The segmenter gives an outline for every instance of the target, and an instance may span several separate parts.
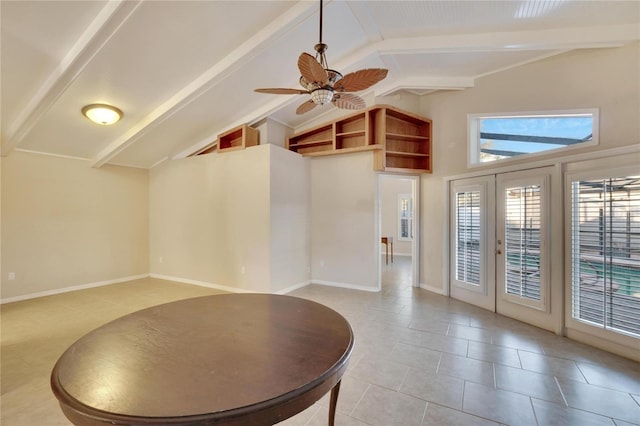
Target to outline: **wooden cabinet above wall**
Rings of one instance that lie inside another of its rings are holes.
[[[244,124],[221,134],[218,137],[218,152],[225,152],[243,149],[249,147],[259,145],[259,134],[258,130],[248,126],[249,125]]]
[[[370,124],[370,116],[367,109],[340,119],[336,121],[320,125],[290,137],[287,141],[287,149],[308,156],[332,155],[376,149],[381,149],[382,147],[374,144],[373,130]]]
[[[289,137],[287,141],[287,149],[306,156],[334,155],[360,151],[373,150],[375,158],[374,163],[375,170],[404,173],[430,173],[432,169],[431,144],[431,120],[416,115],[387,105],[377,105],[329,123],[320,125]]]

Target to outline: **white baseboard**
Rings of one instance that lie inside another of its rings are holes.
[[[419,287],[428,291],[441,295],[446,295],[442,288],[429,285],[422,283],[420,283]]]
[[[256,290],[243,289],[217,284],[196,280],[152,273],[148,275],[153,278],[166,280],[204,287],[211,288],[223,291],[235,293],[264,293],[264,292]],[[273,294],[285,294],[310,284],[310,280],[273,292]]]
[[[312,281],[306,281],[286,288],[281,290],[276,291],[274,294],[286,294],[296,290],[304,287],[312,283],[310,282]]]
[[[318,284],[327,286],[343,288],[350,289],[359,290],[363,291],[376,292],[380,291],[380,289],[367,286],[364,286],[355,284],[335,282],[319,280],[312,280],[311,283],[314,284]]]
[[[151,273],[148,275],[153,278],[177,282],[210,288],[228,292],[237,293],[252,293],[256,291],[254,291],[221,285],[202,281],[185,278],[171,276],[159,274]]]
[[[4,298],[0,299],[0,304],[8,303],[26,300],[41,297],[55,295],[80,290],[93,288],[113,284],[145,278],[149,277],[151,274],[141,274],[139,275],[131,276],[108,280],[84,284],[46,291],[26,294],[19,296]]]
[[[185,278],[152,273],[123,277],[115,279],[96,282],[56,289],[0,299],[0,304],[15,302],[41,297],[104,286],[129,281],[150,277],[153,278],[177,282],[205,287],[233,293],[251,293],[256,291],[232,287],[196,280]],[[317,280],[305,281],[277,291],[273,294],[286,294],[306,286],[312,283],[322,285],[350,289],[373,292],[379,291],[379,289],[355,284],[336,282]],[[428,290],[435,291],[428,288]]]
[[[600,337],[574,329],[569,328],[565,331],[568,338],[603,350],[632,360],[640,363],[640,353],[637,348],[635,341],[631,343],[631,346]]]

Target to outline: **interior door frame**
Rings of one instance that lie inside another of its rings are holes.
[[[420,287],[420,264],[419,260],[421,228],[420,227],[420,175],[410,174],[384,173],[377,173],[376,184],[376,206],[375,213],[376,217],[375,244],[375,248],[377,268],[377,289],[381,290],[382,286],[381,282],[382,264],[380,255],[381,227],[382,216],[381,211],[382,207],[380,189],[382,176],[407,180],[411,180],[411,192],[413,200],[412,206],[413,224],[413,237],[411,245],[412,277],[411,283],[412,287]]]

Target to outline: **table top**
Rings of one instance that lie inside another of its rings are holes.
[[[341,315],[325,306],[308,300],[289,296],[262,294],[226,294],[181,300],[145,309],[115,320],[89,333],[72,345],[60,358],[52,371],[51,386],[66,416],[77,424],[109,423],[116,420],[126,423],[134,419],[149,419],[164,424],[191,424],[207,422],[250,424],[271,424],[284,419],[311,405],[338,383],[347,366],[353,346],[353,335],[350,325]]]

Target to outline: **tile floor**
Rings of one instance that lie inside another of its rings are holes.
[[[604,425],[640,425],[640,364],[569,340],[460,302],[410,287],[407,280],[407,258],[396,257],[395,261],[383,270],[383,291],[373,293],[311,285],[290,294],[328,305],[346,317],[354,329],[356,343],[349,369],[343,379],[338,405],[336,425]],[[0,425],[30,426],[69,425],[50,390],[49,375],[54,363],[64,350],[83,334],[108,321],[145,307],[178,299],[218,293],[214,290],[153,279],[147,279],[9,304],[1,305],[1,388]],[[325,397],[312,407],[281,424],[286,426],[326,425],[329,399]]]

